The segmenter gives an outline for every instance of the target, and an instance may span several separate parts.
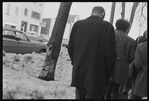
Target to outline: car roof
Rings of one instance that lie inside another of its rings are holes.
[[[8,30],[12,31],[23,32],[19,30],[13,28],[3,27],[3,30]]]

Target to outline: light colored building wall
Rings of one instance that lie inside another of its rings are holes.
[[[44,4],[39,2],[35,3],[22,3],[23,7],[22,5],[22,15],[21,13],[22,17],[21,17],[23,21],[28,21],[27,31],[29,32],[33,32],[31,31],[30,30],[30,24],[33,24],[38,26],[38,33],[36,34],[40,35],[41,33],[41,28],[40,24],[42,21],[43,14]],[[40,19],[37,19],[31,18],[32,11],[34,11],[40,13]],[[26,7],[28,10],[28,15],[26,16],[24,16],[24,11]],[[40,5],[39,4],[39,3],[43,5],[42,6]]]
[[[14,3],[8,2],[10,3],[3,3],[3,26],[5,26],[5,24],[10,24],[16,26],[16,30],[17,29],[21,28],[19,27],[20,23],[20,9],[21,5],[22,4],[18,3],[20,5],[18,5]],[[10,14],[8,15],[6,14],[7,10],[7,6],[10,5]],[[15,14],[16,7],[19,7],[18,11],[18,15]]]
[[[69,39],[69,35],[70,29],[71,24],[70,23],[66,23],[66,26],[64,32],[63,38],[65,39]]]
[[[50,38],[52,34],[52,32],[56,19],[55,18],[51,18],[50,30],[48,36]]]
[[[79,20],[79,16],[76,16],[74,22],[74,23],[67,23],[65,28],[63,38],[65,39],[69,39],[71,30],[73,25],[75,22]],[[51,22],[50,29],[48,36],[50,38],[52,34],[52,32],[56,19],[55,18],[51,18]],[[43,19],[44,19],[44,18],[43,17]]]
[[[15,3],[11,2],[4,2],[3,5],[3,26],[5,26],[5,23],[8,23],[16,25],[16,29],[21,30],[21,26],[22,22],[23,21],[27,22],[27,27],[26,32],[33,32],[31,31],[30,30],[30,24],[33,24],[38,26],[38,33],[36,34],[40,35],[41,33],[41,26],[40,24],[42,21],[44,7],[44,3],[40,2],[13,2]],[[37,19],[31,18],[32,11],[34,11],[40,13],[40,19]],[[12,5],[11,6],[10,11],[10,15],[7,15],[6,13],[8,4]],[[27,16],[24,15],[24,12],[25,8],[29,10],[28,11]],[[15,15],[16,7],[20,8],[18,10],[18,16]]]
[[[68,39],[69,38],[69,34],[68,34],[70,30],[70,24],[66,23],[66,27],[65,28],[63,37],[64,39]],[[48,35],[49,39],[51,37],[53,29],[56,19],[55,18],[51,18],[50,29]]]

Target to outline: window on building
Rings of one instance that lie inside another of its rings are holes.
[[[37,32],[38,34],[38,26],[36,25],[30,24],[30,31]]]
[[[16,6],[15,13],[16,16],[18,16],[19,9],[20,8]]]
[[[28,9],[25,8],[24,13],[24,14],[26,17],[28,13]]]
[[[5,27],[12,28],[16,28],[16,26],[8,24],[5,24]]]
[[[26,32],[27,28],[27,22],[22,21],[21,27],[21,31]]]
[[[7,9],[6,14],[9,15],[10,15],[10,11],[11,5],[9,4],[7,4]]]
[[[39,19],[40,21],[40,13],[39,13],[32,11],[31,18]]]

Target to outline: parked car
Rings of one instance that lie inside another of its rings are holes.
[[[42,42],[46,44],[47,44],[48,40],[46,38],[36,35],[32,35],[25,32],[25,35],[31,40],[35,41]]]
[[[7,54],[7,52],[10,53],[20,53],[22,54],[36,52],[40,53],[42,52],[46,52],[46,44],[44,43],[39,42],[30,40],[24,33],[18,30],[11,28],[4,27],[3,30],[3,49]]]
[[[36,36],[38,34],[31,32],[27,32],[24,34],[33,35],[34,36],[35,35]]]

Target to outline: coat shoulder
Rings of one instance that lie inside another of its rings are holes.
[[[138,43],[138,48],[141,49],[142,49],[142,48],[147,46],[147,41],[145,41],[143,42],[139,44]]]
[[[129,36],[127,36],[128,38],[131,42],[135,42],[135,40]]]
[[[113,26],[110,22],[103,20],[103,24],[104,23],[110,26],[110,27],[114,27]]]
[[[112,25],[110,22],[103,20],[103,22],[107,24]]]

